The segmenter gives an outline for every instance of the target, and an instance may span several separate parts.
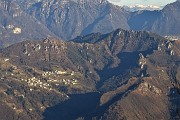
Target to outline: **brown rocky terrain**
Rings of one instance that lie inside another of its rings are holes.
[[[1,50],[0,69],[1,80],[0,85],[0,96],[1,106],[6,110],[0,110],[0,114],[2,114],[6,111],[11,111],[13,115],[3,118],[4,119],[31,119],[36,119],[55,120],[62,119],[66,120],[81,119],[136,119],[179,119],[180,98],[179,89],[179,66],[180,54],[179,41],[169,41],[162,37],[150,32],[142,31],[129,31],[119,29],[107,34],[92,34],[85,36],[80,36],[73,40],[68,42],[52,38],[48,38],[41,41],[25,41],[8,47]]]

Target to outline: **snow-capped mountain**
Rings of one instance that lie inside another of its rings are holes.
[[[133,12],[141,10],[148,10],[152,11],[155,10],[159,10],[163,9],[163,6],[147,5],[148,6],[144,5],[136,4],[138,5],[130,6],[123,6],[123,7],[125,10]]]

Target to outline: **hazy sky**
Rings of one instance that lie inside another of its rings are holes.
[[[133,5],[139,4],[146,5],[152,5],[163,6],[169,3],[171,3],[177,0],[109,0],[109,1],[119,5],[121,6],[126,5],[128,6]]]

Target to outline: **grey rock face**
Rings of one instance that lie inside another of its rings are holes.
[[[127,13],[122,9],[119,7],[115,6],[111,4],[105,0],[93,0],[95,1],[87,0],[68,0],[70,1],[62,0],[50,0],[52,1],[47,0],[45,1],[41,1],[37,3],[32,5],[28,10],[28,13],[40,21],[47,26],[47,28],[61,38],[66,40],[74,38],[79,35],[85,35],[94,32],[99,32],[106,33],[118,28],[128,29],[129,27],[127,23],[127,17],[128,13]]]

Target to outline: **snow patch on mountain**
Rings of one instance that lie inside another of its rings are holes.
[[[136,4],[138,5],[128,6],[123,6],[124,9],[128,11],[133,11],[131,12],[142,10],[151,10],[149,11],[157,10],[161,10],[164,6],[148,5],[144,5]]]

